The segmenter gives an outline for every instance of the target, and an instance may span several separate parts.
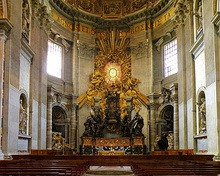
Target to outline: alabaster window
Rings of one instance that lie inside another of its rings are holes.
[[[61,78],[62,59],[62,56],[63,48],[57,44],[53,42],[49,41],[48,42],[48,47],[47,64],[47,73],[50,75],[54,76],[58,78]]]
[[[173,40],[165,45],[164,46],[164,77],[167,77],[173,74],[177,73],[178,69],[177,56],[177,40],[175,40],[177,39]]]

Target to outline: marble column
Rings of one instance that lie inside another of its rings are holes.
[[[173,128],[174,138],[174,148],[175,150],[179,149],[179,118],[178,103],[178,85],[177,83],[170,86],[171,93],[173,104],[174,109],[173,124],[174,130]]]
[[[5,42],[9,33],[12,28],[12,24],[6,19],[0,19],[0,160],[2,160],[4,159],[4,155],[2,151],[2,140],[3,122],[3,92],[4,74],[4,63],[5,55],[4,57],[5,49]]]
[[[153,94],[148,95],[148,96],[150,103],[150,117],[149,121],[150,127],[150,135],[149,133],[150,141],[150,147],[149,145],[150,151],[154,151],[154,142],[156,135],[156,120],[158,113],[157,114],[158,108],[157,109],[158,105],[158,99],[160,96],[160,94],[153,93]]]
[[[46,146],[47,150],[52,150],[52,110],[53,96],[51,91],[48,91],[47,108],[47,137]]]

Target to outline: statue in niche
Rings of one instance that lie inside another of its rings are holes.
[[[199,106],[199,118],[200,122],[199,127],[199,134],[207,133],[206,132],[206,106],[205,99],[203,96],[201,99],[201,102],[196,104],[200,105]]]
[[[24,108],[23,102],[21,98],[20,100],[20,108],[19,123],[19,133],[22,134],[26,134],[27,132],[27,114],[26,110],[27,112],[26,108]]]
[[[202,28],[203,13],[202,12],[203,8],[202,10],[202,0],[200,0],[198,3],[198,7],[196,12],[194,13],[197,18],[197,27],[196,28],[198,34]]]
[[[27,0],[25,0],[23,1],[22,10],[22,33],[29,42],[30,23],[30,10],[29,5]]]
[[[130,123],[131,123],[131,127],[130,130],[131,136],[143,136],[142,129],[144,125],[143,118],[139,115],[138,111],[136,114]]]

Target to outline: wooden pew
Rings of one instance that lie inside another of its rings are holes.
[[[76,165],[76,161],[70,162],[63,162],[63,160],[59,161],[55,160],[44,160],[46,161],[40,160],[34,160],[30,161],[16,160],[15,161],[11,160],[13,161],[0,162],[0,175],[3,175],[7,173],[7,175],[20,175],[44,175],[40,173],[44,173],[46,175],[72,175],[77,176],[81,175],[87,171],[89,167],[88,163],[87,162],[81,163],[77,163]]]
[[[188,150],[180,152],[178,149],[178,154],[174,155],[174,153],[170,154],[162,155],[155,155],[151,154],[145,155],[131,155],[117,156],[79,155],[50,155],[46,154],[46,155],[41,154],[37,155],[19,156],[13,156],[14,160],[8,161],[0,162],[0,169],[2,166],[9,167],[19,167],[23,168],[24,163],[27,168],[31,168],[35,169],[42,168],[44,169],[51,168],[51,173],[53,168],[56,169],[68,167],[79,173],[73,173],[76,174],[81,174],[85,173],[88,169],[90,165],[93,166],[131,166],[135,174],[140,176],[149,175],[178,175],[197,175],[216,175],[220,173],[220,165],[212,160],[213,156],[211,155],[203,155],[205,156],[197,155],[192,155]]]
[[[208,175],[216,175],[220,173],[220,167],[213,167],[210,163],[206,165],[204,161],[203,164],[204,165],[198,164],[194,164],[189,162],[183,161],[185,162],[181,161],[180,162],[176,160],[164,161],[152,160],[151,162],[147,161],[138,162],[134,162],[132,165],[132,169],[134,173],[138,176],[147,175]]]

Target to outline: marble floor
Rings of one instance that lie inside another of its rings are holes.
[[[103,176],[111,176],[115,175],[122,176],[134,176],[133,172],[132,171],[130,166],[90,166],[89,170],[82,176],[96,176],[94,175]]]

